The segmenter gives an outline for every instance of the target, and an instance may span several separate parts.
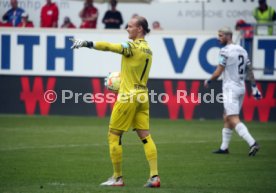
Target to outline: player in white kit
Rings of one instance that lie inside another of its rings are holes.
[[[222,143],[219,149],[212,153],[224,154],[228,154],[229,152],[228,148],[234,128],[240,137],[241,137],[248,143],[249,147],[249,156],[255,156],[260,147],[256,141],[251,135],[248,130],[246,126],[240,121],[239,116],[240,110],[242,106],[243,101],[245,92],[245,83],[246,73],[251,83],[253,96],[258,100],[262,97],[260,92],[257,87],[252,69],[252,66],[248,57],[246,50],[239,45],[233,44],[232,39],[232,33],[231,29],[227,27],[222,27],[218,32],[218,37],[219,41],[224,47],[220,50],[219,57],[219,64],[209,80],[204,81],[204,86],[207,88],[210,83],[218,78],[222,74],[223,76],[222,81],[223,79],[222,87],[223,93],[224,115],[224,127],[222,130]]]

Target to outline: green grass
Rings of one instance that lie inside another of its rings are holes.
[[[276,123],[262,123],[256,122],[246,123],[254,137],[259,141],[261,148],[256,157],[247,157],[248,145],[235,134],[232,139],[229,155],[215,155],[210,152],[220,146],[222,121],[185,121],[181,120],[173,121],[158,119],[151,119],[151,133],[157,145],[158,151],[159,171],[161,178],[161,189],[146,189],[142,187],[149,175],[148,167],[143,150],[143,146],[134,132],[125,133],[123,140],[123,172],[126,186],[121,188],[107,187],[102,187],[98,185],[112,175],[112,168],[109,158],[107,140],[108,119],[103,119],[87,117],[73,117],[51,116],[47,117],[33,116],[2,116],[0,118],[0,193],[94,193],[103,192],[122,193],[126,192],[137,193],[145,192],[172,193],[184,192],[189,193],[271,193],[276,192]]]

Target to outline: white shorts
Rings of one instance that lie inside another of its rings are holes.
[[[223,88],[223,96],[224,112],[226,116],[233,115],[239,115],[243,102],[244,98],[245,90],[244,88]]]

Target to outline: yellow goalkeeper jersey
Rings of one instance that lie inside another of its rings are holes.
[[[119,44],[104,42],[94,42],[94,49],[98,50],[115,52],[116,53],[122,54],[121,71],[121,81],[119,93],[122,94],[147,92],[147,83],[152,62],[152,52],[147,42],[143,39],[137,39],[132,42],[126,42]]]

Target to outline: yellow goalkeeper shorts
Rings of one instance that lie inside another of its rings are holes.
[[[112,112],[109,125],[109,128],[118,130],[123,131],[128,131],[129,128],[137,129],[141,129],[148,130],[149,128],[149,106],[148,93],[141,93],[128,98],[129,99],[117,100],[115,103]]]

